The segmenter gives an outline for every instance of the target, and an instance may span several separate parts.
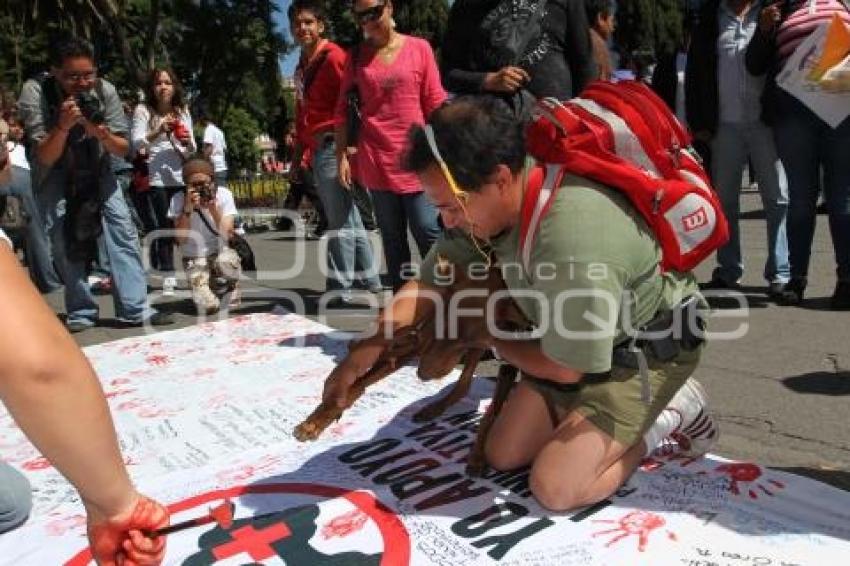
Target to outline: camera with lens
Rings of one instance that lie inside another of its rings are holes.
[[[82,114],[90,123],[97,125],[102,125],[105,121],[105,117],[103,107],[99,99],[92,92],[81,92],[76,97],[76,103]]]
[[[214,187],[211,183],[201,186],[196,186],[191,188],[198,196],[201,202],[205,204],[208,203],[214,199]]]

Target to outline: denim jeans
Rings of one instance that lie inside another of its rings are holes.
[[[380,230],[388,270],[393,289],[397,290],[405,281],[402,272],[403,266],[411,261],[411,252],[408,244],[407,229],[409,225],[420,254],[423,259],[441,233],[438,221],[438,211],[423,192],[408,194],[399,194],[386,190],[370,190],[375,209],[376,221]]]
[[[768,252],[763,274],[768,283],[786,283],[790,276],[786,222],[788,207],[788,190],[785,172],[777,154],[772,133],[769,127],[760,122],[747,123],[721,123],[712,143],[712,177],[729,224],[730,234],[729,242],[717,251],[718,266],[714,272],[714,277],[729,283],[737,282],[743,276],[744,266],[741,250],[739,223],[740,207],[740,193],[744,168],[749,157],[754,170],[766,218]]]
[[[834,130],[796,99],[780,90],[777,94],[778,118],[773,130],[777,147],[788,176],[789,186],[788,232],[792,278],[807,277],[816,220],[816,208],[822,180],[824,194],[828,210],[829,224],[837,267],[837,278],[841,281],[850,281],[850,118],[846,119]]]
[[[144,228],[129,191],[130,185],[130,179],[129,175],[122,172],[116,172],[116,176],[124,196],[133,225],[138,233]],[[106,249],[105,238],[102,234],[98,239],[97,245],[98,255],[97,260],[91,269],[91,274],[103,277],[109,277],[111,273],[109,262],[108,253]]]
[[[110,173],[101,179],[102,193],[105,200],[102,211],[103,236],[113,280],[112,291],[116,318],[130,322],[139,322],[150,317],[156,311],[147,305],[147,285],[135,228],[132,222],[125,199],[114,176]],[[54,262],[60,276],[65,283],[65,304],[69,322],[95,324],[98,317],[98,306],[89,288],[85,262],[72,260],[67,257],[64,226],[66,206],[63,184],[50,179],[41,186],[37,196],[46,228],[52,247]]]
[[[29,515],[32,507],[32,497],[30,484],[22,474],[10,466],[0,461],[0,533],[6,532],[21,525]]]
[[[11,182],[6,186],[0,187],[0,194],[17,196],[21,198],[22,205],[30,217],[24,236],[25,242],[25,255],[31,278],[41,293],[48,293],[63,286],[54,268],[47,234],[32,191],[31,175],[29,170],[13,165]]]
[[[378,289],[381,285],[372,249],[360,215],[349,192],[338,182],[335,144],[329,141],[320,145],[315,152],[313,160],[313,172],[318,194],[326,214],[328,223],[328,289],[350,289],[355,279],[361,279],[371,289]]]

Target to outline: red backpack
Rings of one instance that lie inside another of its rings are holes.
[[[540,100],[526,132],[528,153],[542,164],[531,172],[522,213],[520,244],[523,263],[528,270],[532,244],[541,220],[553,202],[565,172],[587,178],[623,192],[648,223],[662,249],[662,270],[689,271],[728,240],[728,226],[717,195],[711,187],[706,173],[690,148],[690,136],[661,99],[644,84],[636,82],[612,83],[599,81],[590,84],[580,96],[562,103],[552,99]]]

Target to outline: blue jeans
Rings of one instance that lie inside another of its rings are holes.
[[[21,525],[28,517],[32,507],[32,497],[30,484],[22,474],[5,463],[0,462],[0,533],[6,532]]]
[[[788,232],[792,278],[807,278],[816,220],[816,207],[821,185],[821,172],[837,269],[837,278],[841,281],[850,281],[850,118],[846,119],[834,130],[796,99],[780,90],[777,94],[778,116],[774,129],[777,148],[787,172],[789,184],[789,202]]]
[[[786,176],[775,147],[772,130],[760,122],[748,123],[721,123],[712,142],[712,173],[713,181],[729,224],[730,241],[717,252],[718,267],[714,271],[714,277],[729,283],[737,282],[743,276],[744,270],[739,231],[740,195],[744,167],[749,157],[753,166],[766,218],[768,252],[763,274],[768,283],[786,283],[790,276],[789,256],[786,229],[786,219],[788,211],[788,192]]]
[[[337,165],[335,145],[331,140],[318,146],[313,159],[313,171],[318,195],[327,216],[328,246],[328,289],[350,289],[355,279],[362,279],[367,287],[374,290],[379,289],[381,285],[372,249],[359,212],[352,199],[350,192],[339,183],[337,176]]]
[[[25,254],[31,278],[41,293],[48,293],[63,286],[54,268],[48,241],[48,237],[32,191],[31,175],[29,170],[13,165],[11,182],[6,186],[0,187],[0,194],[17,196],[21,198],[22,205],[30,217],[24,236],[25,242]]]
[[[142,266],[141,255],[136,233],[125,199],[114,176],[110,174],[101,179],[102,186],[109,182],[109,187],[102,190],[105,200],[102,211],[103,237],[109,261],[113,282],[112,291],[115,311],[117,319],[129,322],[139,322],[148,318],[156,311],[147,305],[147,284]],[[87,280],[87,267],[85,263],[67,258],[64,227],[66,204],[63,184],[49,181],[42,185],[39,191],[38,200],[52,247],[54,262],[61,278],[65,283],[65,304],[69,322],[94,325],[98,317],[98,306],[90,290]]]
[[[143,229],[143,225],[131,197],[129,192],[131,180],[129,174],[121,172],[116,172],[116,177],[118,181],[133,224],[137,232]],[[103,277],[108,277],[112,274],[109,263],[108,253],[106,249],[105,239],[102,234],[98,239],[97,243],[98,255],[97,260],[92,267],[91,274]]]
[[[411,257],[407,234],[408,223],[418,248],[420,256],[424,258],[441,232],[438,222],[438,211],[423,192],[408,194],[397,194],[387,190],[370,190],[374,205],[377,224],[380,230],[388,270],[393,288],[396,291],[405,281],[402,272],[404,265],[410,263]]]

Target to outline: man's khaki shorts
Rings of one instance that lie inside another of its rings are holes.
[[[631,446],[640,440],[678,390],[695,370],[700,358],[702,347],[690,351],[682,351],[672,362],[660,363],[649,357],[650,402],[646,403],[642,398],[642,379],[638,370],[629,368],[615,367],[611,369],[611,378],[606,381],[578,386],[565,386],[549,381],[524,375],[523,380],[542,395],[551,412],[560,422],[569,412],[576,410],[597,427],[621,444]]]

